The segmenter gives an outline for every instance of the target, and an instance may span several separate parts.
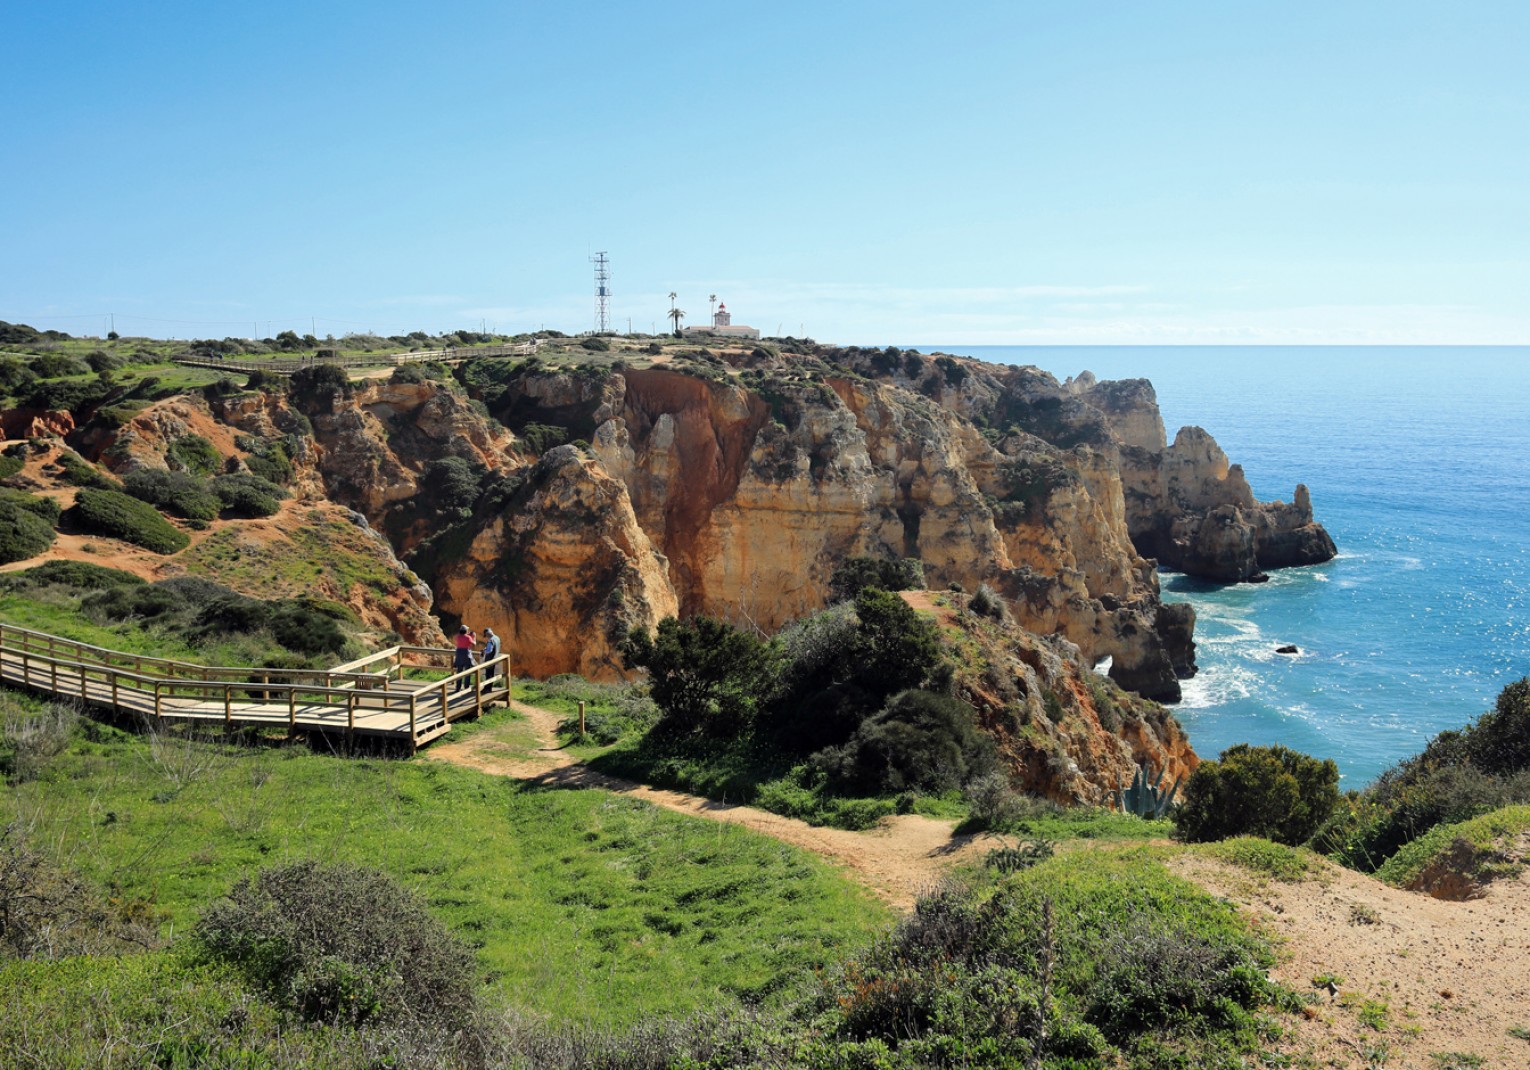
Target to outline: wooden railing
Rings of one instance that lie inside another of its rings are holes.
[[[469,360],[531,355],[538,351],[540,339],[528,342],[495,346],[451,347],[358,357],[341,357],[318,358],[312,356],[279,360],[242,360],[196,357],[173,358],[172,363],[185,366],[214,370],[246,373],[260,371],[287,377],[304,368],[328,365],[344,369],[382,367],[425,362],[457,362]]]
[[[482,714],[487,686],[496,679],[508,682],[510,656],[505,653],[435,681],[407,680],[407,670],[449,664],[454,651],[398,645],[335,669],[317,670],[208,666],[121,652],[0,623],[0,674],[9,682],[62,697],[154,718],[220,721],[227,727],[286,724],[293,731],[300,727],[407,738],[412,750],[422,739],[443,733],[452,720]],[[376,671],[355,671],[363,666],[377,666]]]

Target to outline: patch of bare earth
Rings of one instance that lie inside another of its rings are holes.
[[[1298,992],[1316,993],[1318,1001],[1296,1020],[1293,1048],[1310,1053],[1318,1065],[1345,1068],[1469,1065],[1523,1068],[1530,1064],[1530,1042],[1511,1035],[1508,1030],[1530,1028],[1530,874],[1489,884],[1484,898],[1452,903],[1395,888],[1367,876],[1324,863],[1317,877],[1290,884],[1263,879],[1244,870],[1189,853],[1172,863],[1183,875],[1240,906],[1277,943],[1281,960],[1274,975]],[[1479,1056],[1481,1064],[1441,1062],[1430,1056],[1451,1053]],[[1314,987],[1313,980],[1328,975],[1340,978],[1336,995]]]
[[[916,815],[902,815],[885,819],[875,829],[859,832],[820,827],[758,809],[647,786],[595,772],[558,748],[556,741],[557,714],[518,702],[511,707],[526,717],[536,733],[538,749],[528,752],[507,744],[488,731],[458,742],[441,741],[424,752],[422,756],[549,787],[578,789],[597,788],[635,798],[669,810],[741,826],[810,851],[838,864],[890,905],[901,910],[910,909],[919,894],[937,884],[947,867],[993,846],[986,837],[955,835],[952,823]]]

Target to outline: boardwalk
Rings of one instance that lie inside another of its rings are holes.
[[[473,668],[438,679],[420,679],[449,671],[453,651],[400,645],[326,671],[208,666],[119,652],[0,623],[0,679],[9,684],[120,713],[164,721],[192,721],[234,727],[270,727],[397,739],[413,750],[449,732],[452,721],[478,716],[491,701],[505,702],[510,657],[504,653]]]
[[[540,339],[529,342],[496,346],[454,347],[432,350],[422,350],[362,357],[316,359],[311,356],[278,360],[225,360],[204,357],[174,358],[172,364],[220,371],[245,373],[260,371],[281,376],[289,376],[306,367],[328,365],[344,369],[385,367],[424,362],[459,363],[470,360],[527,356],[537,353]]]

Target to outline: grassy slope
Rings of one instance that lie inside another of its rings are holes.
[[[606,793],[541,791],[437,763],[342,759],[297,750],[229,751],[207,744],[150,740],[107,731],[95,742],[79,741],[37,782],[0,789],[4,813],[34,822],[34,842],[52,845],[91,880],[125,897],[152,899],[180,931],[237,878],[264,864],[309,856],[377,865],[417,888],[449,927],[481,946],[480,959],[515,1004],[560,1018],[620,1022],[711,1005],[729,995],[763,995],[804,967],[832,959],[886,922],[885,910],[814,857],[746,831],[681,817]]]

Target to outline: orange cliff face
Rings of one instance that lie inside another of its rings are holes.
[[[1099,384],[1087,375],[1062,385],[1042,371],[870,350],[825,351],[801,358],[754,354],[684,366],[559,369],[529,364],[500,375],[491,410],[525,435],[513,435],[474,407],[460,387],[432,383],[374,386],[312,404],[315,465],[330,496],[364,513],[431,580],[442,613],[477,624],[505,624],[525,665],[541,672],[620,673],[616,644],[625,628],[673,613],[717,615],[770,631],[825,604],[834,567],[848,555],[919,558],[931,588],[986,583],[1004,595],[1025,628],[1072,642],[1086,666],[1109,656],[1115,680],[1150,698],[1177,699],[1177,679],[1193,672],[1192,610],[1161,603],[1153,562],[1142,555],[1162,531],[1195,545],[1231,527],[1257,560],[1263,546],[1295,549],[1312,529],[1310,503],[1261,505],[1204,432],[1186,433],[1167,447],[1151,387],[1143,380]],[[454,512],[432,505],[441,458],[458,458],[503,485]],[[584,443],[545,453],[533,466],[530,440],[552,428]]]

